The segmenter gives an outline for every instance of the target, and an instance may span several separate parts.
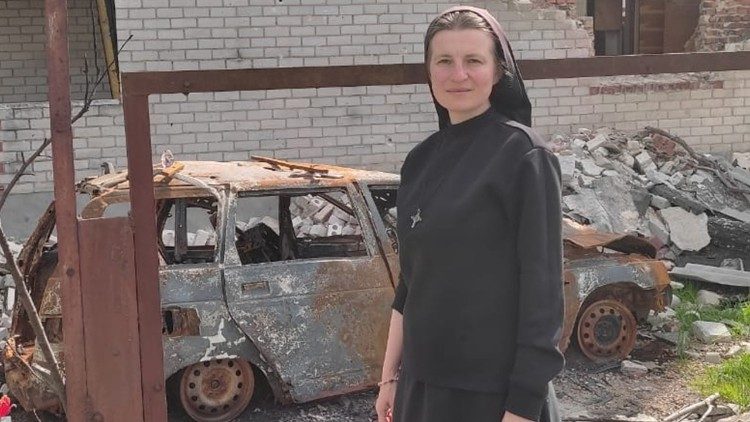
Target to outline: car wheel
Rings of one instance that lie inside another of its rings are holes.
[[[185,411],[191,418],[199,422],[210,422],[227,421],[241,414],[249,404],[255,388],[255,380],[252,368],[249,363],[241,359],[218,359],[209,361],[197,363],[185,369],[181,378],[180,387],[180,400]]]
[[[636,320],[633,314],[625,305],[618,301],[610,299],[594,301],[580,315],[577,327],[577,337],[580,350],[589,358],[598,362],[618,360],[624,359],[632,350],[635,344],[637,332]]]

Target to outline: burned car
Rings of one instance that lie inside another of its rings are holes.
[[[230,420],[246,408],[261,383],[267,386],[280,403],[303,402],[373,387],[379,379],[388,329],[390,308],[399,274],[398,243],[395,232],[396,201],[399,179],[397,175],[325,165],[294,163],[261,157],[245,162],[180,162],[178,172],[167,176],[155,168],[154,189],[156,202],[165,379],[177,389],[176,397],[188,415],[196,421]],[[669,282],[664,264],[654,259],[654,248],[643,239],[594,231],[565,220],[565,334],[560,346],[565,349],[574,333],[585,354],[595,360],[621,359],[634,347],[636,318],[652,310],[661,310],[668,299]],[[53,236],[55,219],[54,205],[50,205],[18,258],[54,350],[62,353],[60,281],[56,273],[57,254]],[[26,409],[59,409],[55,397],[33,372],[42,359],[24,311],[17,305],[13,315],[12,336],[4,353],[6,379],[12,393]],[[81,213],[82,220],[127,213],[129,197],[127,173],[121,172],[83,180],[77,190],[89,198]]]

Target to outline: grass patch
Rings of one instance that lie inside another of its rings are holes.
[[[684,353],[690,339],[693,323],[698,320],[724,323],[735,337],[745,337],[750,335],[750,302],[723,303],[721,307],[697,305],[696,301],[698,289],[696,285],[688,282],[683,289],[678,290],[674,292],[681,300],[680,305],[675,307],[676,318],[679,322],[677,352],[680,357],[684,357]]]
[[[738,404],[743,410],[750,409],[750,354],[747,353],[728,360],[717,366],[708,368],[703,374],[694,379],[693,385],[705,396],[718,392],[723,398],[730,402]]]

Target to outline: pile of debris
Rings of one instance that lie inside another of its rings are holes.
[[[553,141],[561,166],[564,187],[563,208],[566,215],[583,224],[589,224],[602,231],[634,234],[648,238],[658,249],[657,258],[669,260],[680,266],[692,264],[730,267],[723,276],[733,277],[745,286],[750,287],[750,272],[745,272],[743,262],[750,262],[750,192],[750,153],[734,154],[732,162],[721,156],[697,154],[681,139],[657,128],[649,128],[638,133],[627,134],[606,128],[596,130],[582,129],[572,136],[554,135]],[[694,273],[705,268],[692,266],[690,271]]]
[[[343,209],[352,210],[352,207],[347,196],[342,194],[338,195],[331,193],[328,201],[320,197],[309,195],[292,198],[290,209],[292,217],[292,223],[297,237],[328,237],[336,235],[361,235],[361,228],[357,219],[354,215],[348,213]],[[333,202],[337,202],[344,207],[336,206]]]

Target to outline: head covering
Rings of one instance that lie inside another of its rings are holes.
[[[487,10],[469,6],[455,6],[443,12],[439,16],[454,12],[465,11],[474,12],[486,21],[500,42],[503,59],[505,60],[507,71],[493,87],[490,97],[491,106],[496,110],[510,119],[530,127],[531,123],[531,106],[520,71],[518,68],[506,34],[499,23]],[[436,101],[429,78],[428,82],[435,106],[437,111],[440,129],[450,126],[450,121],[448,111]],[[426,66],[428,66],[427,57],[428,46],[426,38],[424,49]]]

